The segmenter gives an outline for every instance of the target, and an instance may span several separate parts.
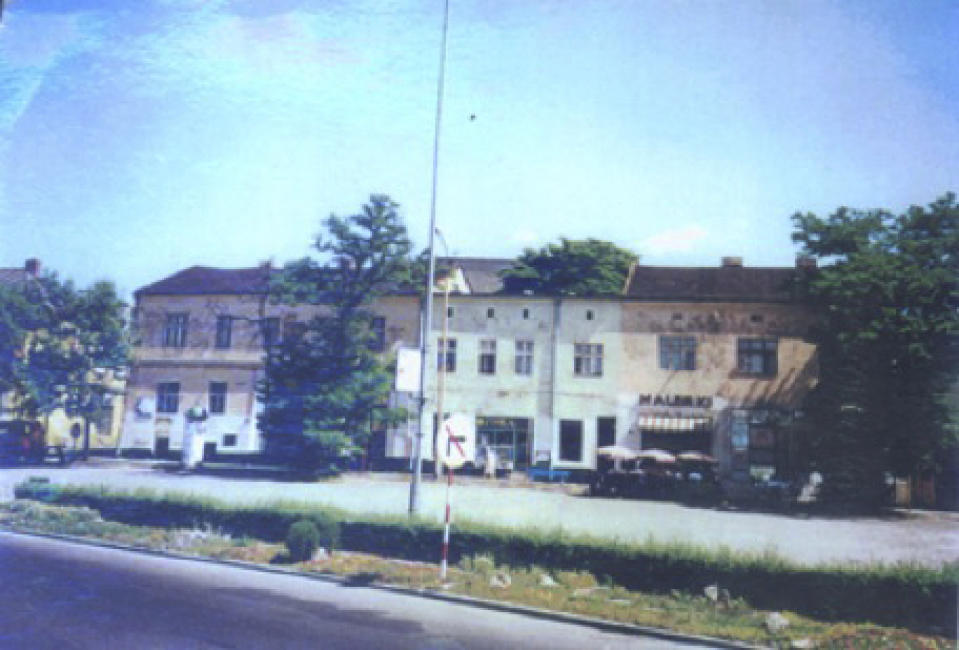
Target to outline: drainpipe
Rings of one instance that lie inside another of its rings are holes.
[[[550,352],[551,356],[550,365],[549,408],[550,432],[551,439],[550,454],[550,470],[552,470],[555,460],[555,456],[552,442],[558,434],[558,426],[555,416],[556,379],[558,362],[558,328],[560,323],[561,305],[561,298],[558,297],[553,299],[553,309],[550,332]]]

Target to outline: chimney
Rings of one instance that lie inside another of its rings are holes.
[[[738,256],[725,256],[721,258],[721,266],[724,268],[741,268],[743,265],[743,258]]]
[[[816,258],[810,255],[805,255],[801,254],[796,256],[796,268],[804,270],[812,270],[817,268],[817,262]]]
[[[29,275],[34,277],[38,277],[40,272],[41,267],[41,263],[39,259],[35,258],[30,258],[25,261],[24,267],[24,271]]]

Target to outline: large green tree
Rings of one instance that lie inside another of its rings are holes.
[[[820,270],[808,276],[808,296],[820,316],[814,334],[820,352],[820,382],[808,401],[810,454],[826,473],[826,487],[847,498],[879,499],[885,471],[901,475],[940,470],[957,442],[949,427],[943,397],[955,380],[957,367],[956,342],[959,331],[959,207],[954,194],[948,194],[926,207],[914,206],[899,216],[883,210],[859,211],[841,208],[824,219],[812,214],[795,214],[793,240],[802,244],[804,252],[822,260]]]
[[[67,404],[68,396],[75,402],[86,403],[96,388],[88,380],[88,374],[94,367],[117,367],[127,364],[128,346],[124,317],[125,307],[111,282],[98,282],[84,290],[77,290],[70,281],[63,282],[52,272],[39,277],[0,287],[0,392],[13,394],[13,402],[23,416],[43,415]]]
[[[589,296],[614,295],[622,293],[630,266],[638,260],[638,255],[609,242],[595,239],[573,240],[562,238],[559,243],[551,243],[537,250],[527,249],[517,259],[513,267],[502,273],[507,292],[530,291],[543,294]]]
[[[266,378],[259,393],[265,407],[260,421],[268,441],[304,437],[309,447],[325,458],[334,458],[351,447],[362,446],[369,437],[372,411],[390,417],[390,412],[380,410],[389,395],[391,377],[382,351],[378,349],[370,305],[375,298],[397,288],[409,287],[411,270],[416,266],[410,258],[411,244],[395,203],[386,195],[373,195],[359,213],[346,217],[332,215],[323,222],[326,231],[316,236],[313,246],[323,257],[322,262],[307,258],[289,264],[270,282],[273,302],[317,305],[318,316],[287,332],[280,344],[268,354]]]

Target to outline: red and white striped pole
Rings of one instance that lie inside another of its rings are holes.
[[[442,555],[440,573],[441,580],[445,581],[447,576],[449,548],[451,513],[450,495],[453,478],[453,472],[452,468],[448,466],[448,478],[446,492],[445,521],[442,548]]]
[[[448,472],[448,478],[446,490],[446,499],[445,518],[440,571],[440,579],[445,581],[447,576],[450,532],[451,514],[451,506],[450,501],[451,489],[453,482],[453,467],[452,463],[446,463]],[[449,424],[445,424],[444,428],[446,432],[446,441],[447,447],[454,445],[458,451],[461,458],[465,460],[465,454],[464,450],[456,436],[450,428]],[[450,456],[447,449],[447,459]]]

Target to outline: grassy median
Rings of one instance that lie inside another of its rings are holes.
[[[936,625],[955,598],[958,570],[955,566],[934,570],[917,567],[799,568],[774,555],[750,556],[671,545],[619,545],[536,531],[501,530],[458,524],[455,536],[450,591],[482,598],[509,601],[619,621],[783,647],[808,641],[822,647],[953,647],[954,628],[946,621]],[[334,519],[340,528],[341,550],[297,566],[303,570],[335,573],[356,579],[407,585],[416,588],[439,589],[435,560],[439,549],[437,525],[394,518],[356,518],[339,511],[294,504],[231,506],[211,500],[148,492],[121,493],[95,488],[66,488],[41,484],[19,485],[17,495],[95,508],[52,508],[29,502],[17,502],[2,513],[4,526],[99,537],[129,544],[258,562],[279,562],[283,560],[282,540],[292,522],[304,518]],[[841,596],[855,599],[847,610],[858,614],[844,619],[833,605],[837,585]],[[748,590],[759,583],[765,593],[773,588],[787,591],[771,602]],[[771,633],[768,610],[780,612],[788,625]],[[807,603],[819,596],[825,603],[826,616],[810,613]],[[879,616],[868,616],[868,610],[884,595],[897,600],[880,604]],[[902,622],[888,620],[890,610],[900,611]],[[915,617],[918,607],[926,607],[925,620]],[[811,583],[817,592],[803,592]]]

